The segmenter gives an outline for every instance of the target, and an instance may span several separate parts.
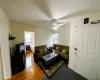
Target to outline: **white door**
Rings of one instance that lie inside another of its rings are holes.
[[[89,25],[81,26],[72,27],[74,28],[71,27],[70,46],[72,47],[70,47],[69,60],[69,67],[75,71],[76,72],[80,74],[90,80],[99,80],[100,64],[100,23],[99,25],[97,24],[93,25]]]

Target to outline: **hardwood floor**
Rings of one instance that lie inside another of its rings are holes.
[[[22,72],[21,72],[7,80],[41,80],[44,76],[45,78],[45,74],[44,73],[40,68],[34,61],[33,59],[33,55],[31,51],[28,51],[26,54],[26,69]]]

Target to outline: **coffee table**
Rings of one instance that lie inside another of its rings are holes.
[[[53,51],[53,52],[46,55],[42,57],[42,61],[46,69],[47,68],[48,68],[54,64],[59,58],[59,54],[57,52]]]

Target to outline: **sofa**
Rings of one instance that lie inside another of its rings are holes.
[[[51,53],[53,48],[59,55],[60,55],[62,59],[68,60],[69,58],[69,47],[67,46],[55,44],[54,45],[51,49],[51,46],[48,50],[47,45],[36,46],[35,49],[34,57],[34,61],[37,63],[38,62],[42,59],[42,55],[43,56],[50,53],[50,51]]]
[[[41,60],[42,56],[46,55],[48,52],[47,45],[42,45],[40,46],[35,46],[35,47],[34,60],[35,62],[39,62],[37,61]]]
[[[58,53],[59,55],[60,53],[61,58],[66,59],[64,60],[69,60],[69,47],[64,45],[54,44],[53,49],[57,51]]]

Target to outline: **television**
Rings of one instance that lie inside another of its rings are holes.
[[[17,44],[16,47],[16,51],[19,53],[25,52],[25,47],[24,43],[19,43],[21,44]]]

